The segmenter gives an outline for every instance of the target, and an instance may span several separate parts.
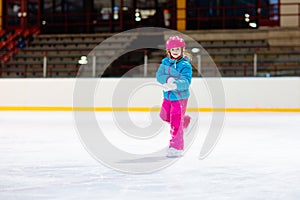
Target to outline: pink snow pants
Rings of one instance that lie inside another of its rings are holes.
[[[175,101],[171,101],[164,99],[162,105],[161,111],[160,112],[160,116],[162,120],[167,122],[170,123],[171,129],[170,131],[172,138],[171,138],[169,147],[172,147],[179,150],[183,150],[184,148],[184,133],[183,129],[187,127],[184,127],[185,123],[185,119],[189,118],[189,116],[185,116],[185,115],[188,99],[186,99]]]

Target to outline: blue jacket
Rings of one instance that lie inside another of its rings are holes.
[[[176,80],[173,82],[177,85],[177,89],[171,91],[163,92],[164,98],[171,101],[186,99],[190,96],[189,87],[191,83],[192,75],[192,67],[190,63],[190,59],[186,57],[184,57],[178,60],[174,60],[168,57],[167,57],[162,60],[162,61],[156,73],[156,77],[157,81],[161,84],[167,83],[168,78],[172,77]]]

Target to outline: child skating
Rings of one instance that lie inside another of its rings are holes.
[[[192,75],[192,67],[190,63],[190,59],[189,55],[185,53],[185,49],[186,45],[184,40],[178,36],[172,36],[167,40],[166,45],[167,57],[163,59],[156,73],[156,78],[159,83],[162,84],[163,90],[163,97],[164,97],[160,113],[161,120],[168,122],[170,126],[171,139],[169,144],[169,148],[167,152],[167,157],[177,157],[182,156],[184,148],[184,131],[188,126],[190,122],[190,117],[185,114],[189,96],[190,96],[189,87],[191,83]]]

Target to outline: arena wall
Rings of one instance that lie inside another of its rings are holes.
[[[300,7],[299,0],[281,0],[280,3],[281,3],[280,8],[280,26],[283,27],[299,27],[300,25],[299,17]],[[298,5],[296,4],[297,2],[298,4]]]
[[[161,88],[153,78],[129,78],[81,79],[47,79],[0,79],[0,111],[10,110],[23,111],[29,110],[44,111],[71,111],[75,109],[85,108],[100,111],[124,110],[139,111],[146,111],[151,109],[158,110],[162,100],[162,95]],[[188,106],[191,111],[211,111],[215,109],[224,109],[227,111],[249,111],[300,112],[300,77],[284,78],[274,78],[194,78],[191,87],[192,94]]]

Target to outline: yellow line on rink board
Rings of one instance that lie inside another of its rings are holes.
[[[65,111],[72,112],[70,111],[79,112],[159,112],[160,108],[156,107],[152,108],[148,107],[70,107],[58,106],[60,107],[55,106],[51,107],[52,106],[0,106],[0,111]],[[188,113],[189,112],[300,112],[300,108],[187,108]]]

